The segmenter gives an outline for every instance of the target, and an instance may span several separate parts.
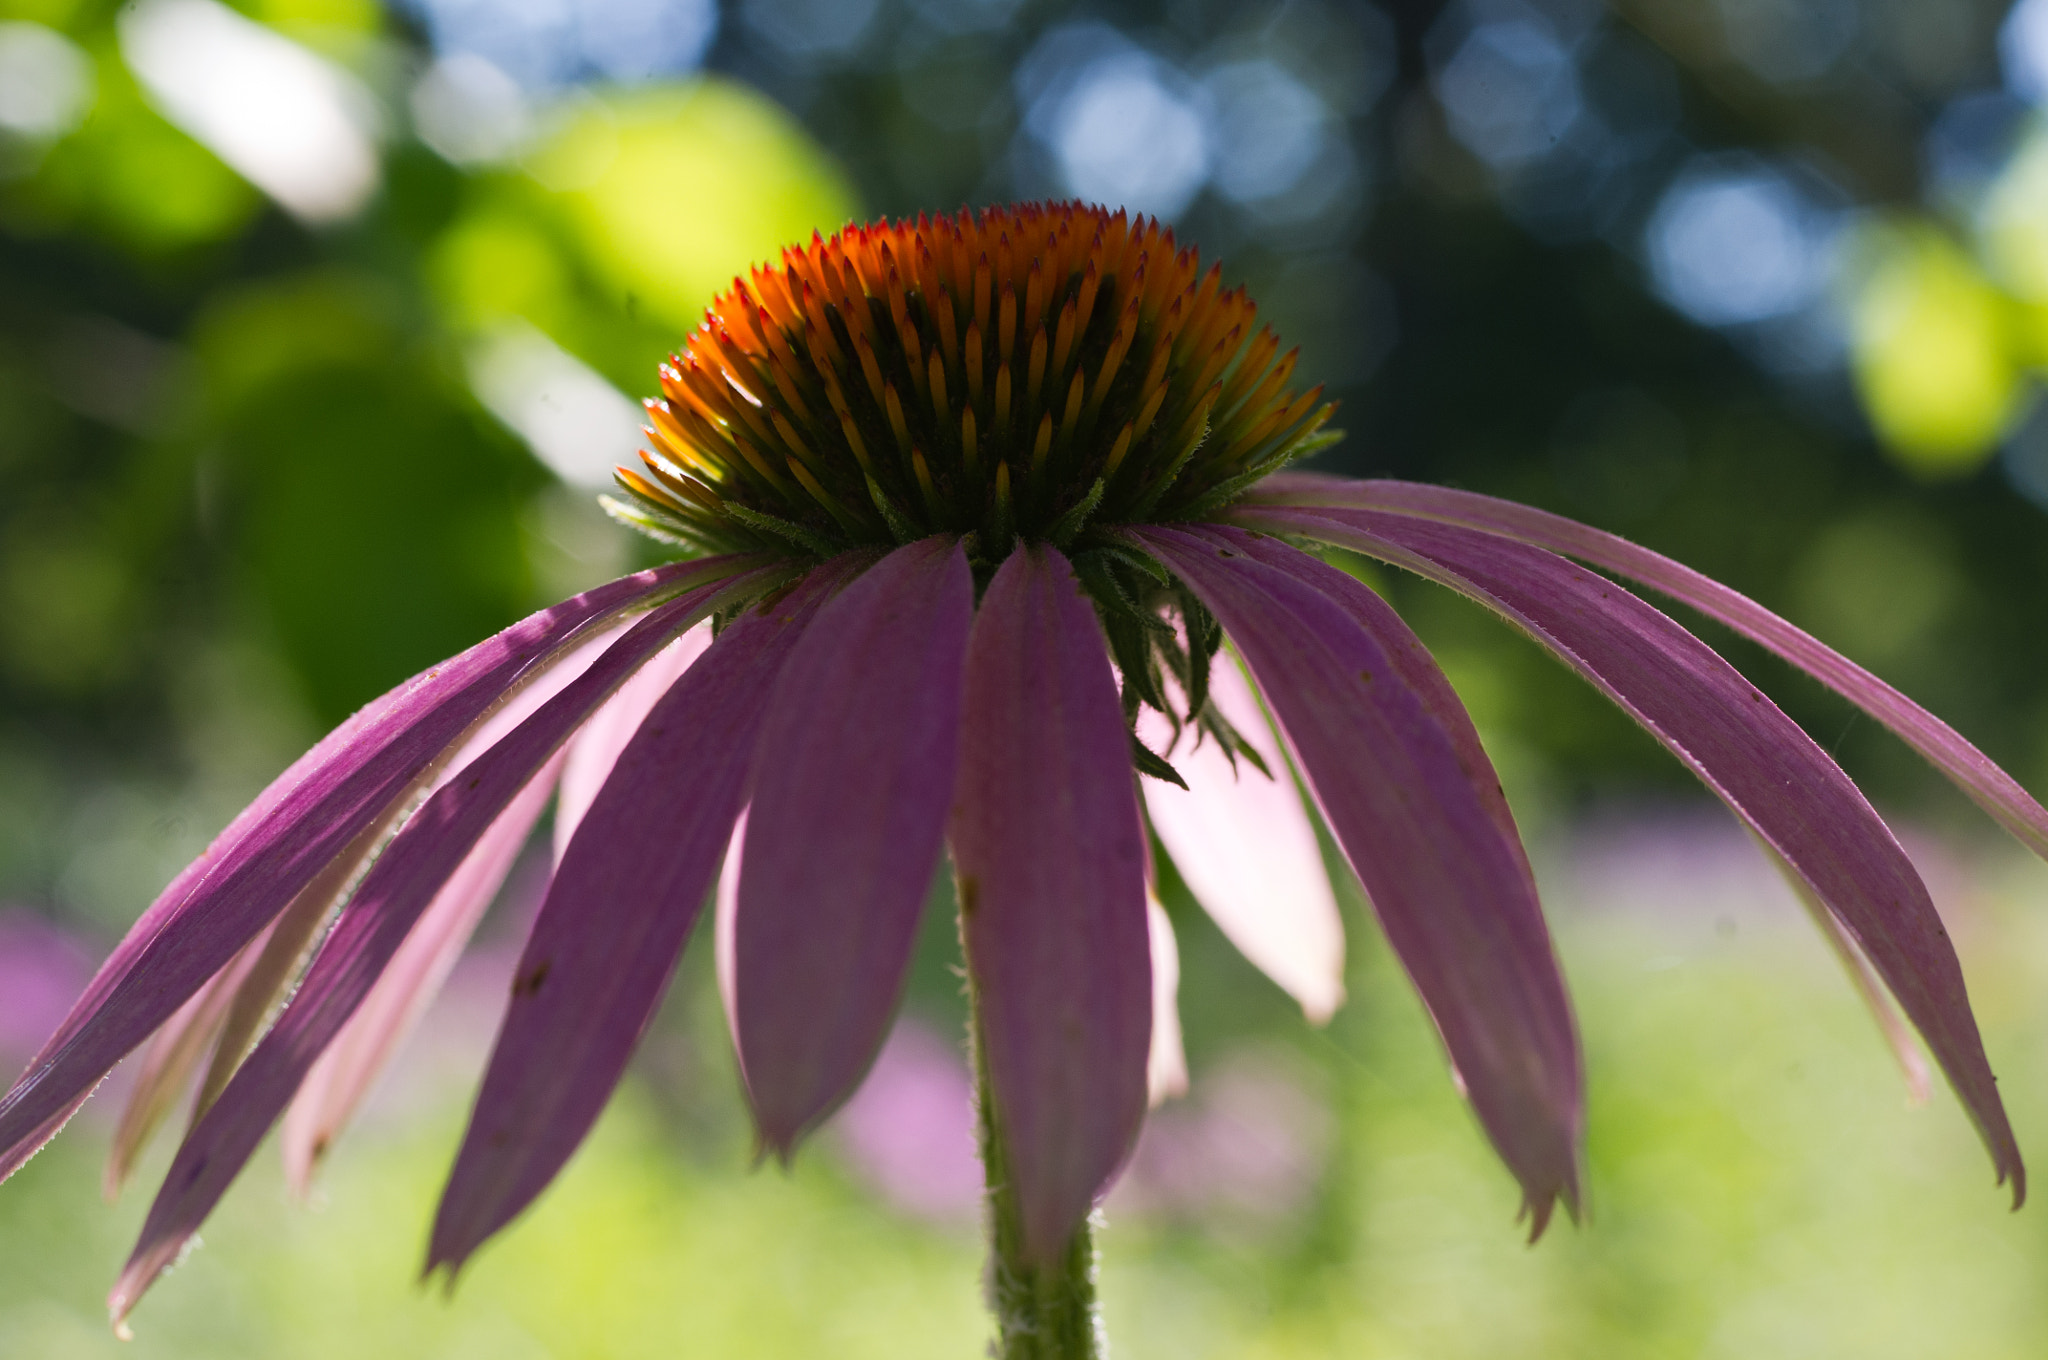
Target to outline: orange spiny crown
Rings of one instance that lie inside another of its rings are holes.
[[[650,400],[646,470],[618,469],[628,500],[607,507],[635,527],[697,551],[760,551],[817,556],[948,532],[973,535],[979,561],[1000,560],[1018,535],[1068,548],[1095,526],[1194,519],[1214,513],[1253,481],[1334,438],[1320,431],[1333,408],[1286,388],[1297,355],[1282,355],[1269,327],[1253,333],[1255,305],[1153,220],[1075,203],[1024,205],[843,229],[735,282],[660,375],[664,400]]]

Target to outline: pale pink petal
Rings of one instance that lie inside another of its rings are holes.
[[[284,1118],[280,1139],[288,1182],[296,1195],[306,1195],[317,1164],[358,1109],[368,1090],[426,1012],[503,883],[556,787],[566,753],[560,753],[518,794],[479,840],[435,897],[352,1016],[307,1075]]]
[[[714,912],[714,967],[723,1012],[728,1022],[728,1033],[737,1048],[736,973],[736,927],[738,907],[738,885],[742,850],[749,813],[744,807],[738,815],[726,850],[715,891]]]
[[[743,577],[700,587],[653,611],[538,712],[428,799],[379,857],[330,932],[292,1001],[182,1144],[108,1304],[117,1321],[179,1253],[290,1100],[321,1052],[347,1022],[428,905],[506,806],[533,780],[571,733],[628,675],[680,631],[773,578]]]
[[[382,826],[372,826],[317,874],[272,923],[255,958],[235,988],[193,1105],[194,1120],[213,1104],[302,971],[318,935],[384,835]]]
[[[634,732],[657,700],[703,652],[711,640],[709,627],[700,626],[687,632],[633,676],[578,733],[569,746],[558,793],[553,824],[554,859],[559,862],[575,830]]]
[[[0,1175],[11,1174],[60,1124],[123,1055],[144,1040],[263,930],[320,871],[369,829],[403,814],[413,791],[461,736],[520,686],[546,669],[584,631],[698,582],[723,578],[738,568],[735,559],[713,559],[631,576],[538,613],[373,701],[272,783],[153,904],[105,963],[65,1022],[0,1104]]]
[[[1147,1065],[1148,1106],[1156,1107],[1165,1101],[1185,1094],[1188,1088],[1188,1073],[1178,1009],[1179,964],[1177,944],[1170,917],[1149,890],[1147,896],[1148,943],[1152,974],[1152,1023]]]
[[[1265,761],[1270,777],[1244,759],[1233,762],[1215,741],[1196,741],[1190,728],[1168,757],[1189,786],[1184,790],[1155,779],[1140,782],[1153,828],[1193,895],[1245,957],[1301,1004],[1310,1022],[1324,1024],[1344,1000],[1344,933],[1314,827],[1265,716],[1234,658],[1220,654],[1211,668],[1209,700]],[[1147,708],[1140,719],[1139,738],[1164,755],[1171,730],[1162,716]]]
[[[1526,1209],[1540,1233],[1558,1196],[1576,1206],[1584,1098],[1578,1045],[1565,991],[1520,843],[1482,788],[1494,782],[1409,678],[1424,654],[1395,614],[1353,578],[1278,543],[1239,530],[1214,528],[1131,530],[1131,536],[1180,577],[1215,615],[1257,679],[1333,832],[1361,879],[1388,936],[1434,1019],[1484,1128],[1524,1188]]]
[[[317,939],[331,921],[333,913],[385,839],[386,828],[375,825],[321,871],[274,922],[257,957],[236,989],[193,1106],[195,1119],[212,1104],[301,977]],[[543,674],[525,684],[472,729],[446,758],[436,761],[437,772],[412,796],[425,797],[464,773],[472,762],[516,729],[579,676],[623,634],[624,622],[611,622],[586,629]]]
[[[1152,999],[1146,919],[1144,841],[1120,700],[1100,627],[1065,558],[1050,547],[1020,544],[1002,564],[983,597],[969,644],[963,714],[961,771],[951,839],[959,880],[965,949],[979,1005],[981,1050],[1020,1216],[1024,1258],[1041,1264],[1056,1257],[1126,1160],[1144,1116]]]
[[[965,553],[956,538],[927,538],[896,549],[832,600],[805,632],[776,683],[759,748],[738,891],[733,978],[738,1053],[761,1144],[786,1159],[796,1142],[848,1096],[872,1063],[896,1009],[937,862],[959,762],[961,684],[968,633],[974,618],[974,584]]]
[[[515,973],[511,999],[433,1228],[426,1269],[457,1271],[479,1245],[525,1208],[566,1163],[608,1101],[657,1006],[721,861],[746,788],[768,695],[793,646],[818,609],[863,562],[849,556],[813,569],[790,594],[742,614],[656,704],[624,749],[560,863]]]
[[[1390,480],[1358,481],[1312,474],[1289,473],[1273,476],[1253,493],[1253,501],[1287,505],[1355,508],[1424,517],[1499,534],[1592,563],[1681,601],[1763,646],[1849,699],[1899,736],[2039,856],[2048,857],[2048,810],[1954,729],[1884,681],[1745,596],[1669,558],[1611,534],[1532,507],[1453,488]]]
[[[156,1033],[144,1054],[113,1137],[103,1173],[103,1193],[110,1200],[116,1197],[133,1169],[135,1161],[212,1048],[240,984],[261,953],[271,932],[268,926],[182,1006]]]
[[[1880,975],[1929,1044],[1991,1152],[2001,1182],[2011,1178],[2016,1203],[2025,1195],[2023,1165],[1985,1056],[1952,944],[1919,876],[1889,831],[1835,762],[1757,689],[1689,632],[1615,583],[1542,550],[1505,537],[1437,521],[1365,511],[1261,508],[1244,512],[1261,525],[1337,543],[1415,570],[1501,612],[1593,682],[1684,762],[1804,878]]]

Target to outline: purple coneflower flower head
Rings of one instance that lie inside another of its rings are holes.
[[[846,229],[735,282],[662,375],[641,470],[622,470],[614,514],[680,549],[683,559],[548,608],[375,700],[279,777],[148,910],[0,1106],[0,1173],[21,1165],[130,1049],[150,1045],[108,1174],[117,1184],[148,1131],[195,1082],[196,1112],[111,1301],[118,1318],[180,1250],[276,1122],[295,1179],[308,1176],[463,945],[551,796],[559,850],[432,1233],[428,1267],[455,1271],[557,1175],[615,1089],[704,904],[718,897],[721,984],[761,1148],[785,1157],[859,1086],[891,1025],[932,876],[950,849],[973,1005],[986,1154],[999,1168],[1015,1262],[1059,1259],[1130,1153],[1150,1098],[1184,1081],[1173,1020],[1173,936],[1148,896],[1152,832],[1227,935],[1317,1022],[1342,1002],[1342,928],[1315,849],[1320,814],[1435,1022],[1461,1090],[1520,1187],[1533,1231],[1579,1200],[1584,1097],[1579,1040],[1526,855],[1475,728],[1433,659],[1382,598],[1308,550],[1321,543],[1375,555],[1485,603],[1587,677],[1692,768],[1782,862],[1850,963],[1918,1029],[2019,1198],[2023,1172],[1940,917],[1896,840],[1832,759],[1722,659],[1616,578],[1672,596],[1781,654],[1887,723],[2037,851],[2048,851],[2048,813],[1955,732],[1880,681],[1730,590],[1602,532],[1469,492],[1282,472],[1335,437],[1251,303],[1155,222],[1066,203]]]

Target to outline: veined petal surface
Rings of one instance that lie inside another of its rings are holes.
[[[491,824],[424,911],[351,1018],[314,1064],[286,1112],[280,1136],[288,1185],[301,1198],[309,1192],[316,1167],[388,1063],[425,1014],[505,880],[557,786],[566,753],[558,753]]]
[[[771,696],[756,761],[748,830],[741,859],[734,941],[733,1016],[742,1071],[762,1145],[782,1156],[858,1085],[888,1032],[937,862],[958,768],[962,671],[975,604],[972,574],[959,540],[948,536],[916,541],[889,554],[826,604],[792,651]]]
[[[153,904],[101,968],[61,1028],[0,1103],[0,1175],[12,1174],[60,1125],[118,1060],[156,1030],[291,902],[302,889],[357,838],[402,813],[410,790],[427,780],[461,735],[545,667],[586,630],[700,581],[722,580],[745,564],[714,558],[627,577],[536,614],[367,705],[278,778]]]
[[[348,1020],[429,904],[504,808],[535,778],[572,731],[640,664],[677,634],[756,582],[745,578],[702,586],[651,612],[564,690],[428,800],[393,840],[350,900],[284,1012],[183,1142],[108,1304],[118,1322],[150,1283],[171,1264],[292,1098],[316,1059]]]
[[[1558,1196],[1575,1208],[1585,1099],[1579,1051],[1566,993],[1519,840],[1504,822],[1490,766],[1472,767],[1472,755],[1438,709],[1435,695],[1412,682],[1426,656],[1398,616],[1351,578],[1301,553],[1235,528],[1133,530],[1129,535],[1183,580],[1215,615],[1244,658],[1297,755],[1299,764],[1442,1036],[1481,1123],[1523,1188],[1533,1228],[1540,1233]]]
[[[711,643],[710,628],[704,625],[684,633],[628,680],[576,735],[567,749],[553,821],[554,858],[558,864],[569,842],[623,750],[651,708]]]
[[[1671,619],[1611,581],[1541,549],[1500,536],[1441,522],[1367,511],[1260,508],[1242,512],[1244,522],[1336,543],[1414,570],[1499,611],[1594,683],[1689,766],[1795,870],[1850,935],[1927,1041],[1991,1152],[2001,1184],[2010,1176],[2016,1205],[2024,1196],[2024,1168],[1987,1061],[1952,944],[1921,879],[1896,840],[1856,787],[1824,751],[1728,663]]]
[[[792,592],[744,612],[654,706],[622,752],[557,869],[516,971],[511,1000],[434,1224],[426,1269],[458,1270],[479,1245],[524,1209],[566,1163],[609,1099],[659,1002],[717,871],[746,789],[768,696],[788,654],[819,609],[861,562],[845,556],[812,570]]]
[[[959,879],[964,941],[980,1019],[979,1041],[1020,1214],[1023,1258],[1041,1263],[1055,1259],[1128,1156],[1146,1110],[1152,991],[1145,897],[1145,847],[1120,700],[1100,626],[1066,559],[1050,546],[1020,545],[1003,563],[983,596],[968,647],[959,786],[950,836]]]
[[[215,1043],[235,993],[267,943],[268,926],[169,1018],[152,1038],[140,1063],[114,1134],[103,1174],[103,1193],[110,1202],[117,1196],[133,1169],[134,1163]]]
[[[1186,790],[1152,779],[1140,781],[1151,824],[1194,897],[1244,956],[1298,1002],[1311,1023],[1323,1025],[1343,1002],[1345,944],[1342,924],[1314,827],[1269,723],[1235,660],[1223,655],[1210,669],[1209,701],[1264,761],[1270,776],[1243,760],[1234,761],[1214,740],[1197,742],[1191,729],[1169,753],[1172,728],[1158,711],[1146,708],[1139,717],[1138,738],[1170,760],[1186,782]]]
[[[1668,557],[1601,530],[1530,506],[1457,489],[1395,480],[1357,481],[1317,474],[1285,473],[1268,478],[1247,499],[1246,504],[1361,509],[1428,518],[1501,535],[1596,565],[1685,603],[1773,652],[1854,703],[1901,738],[2038,855],[2048,859],[2048,811],[2001,768],[1945,722],[1872,673],[1740,593]]]
[[[299,980],[315,941],[330,922],[331,913],[382,844],[381,828],[375,825],[320,872],[273,923],[260,953],[237,988],[194,1103],[195,1119],[211,1105]],[[581,675],[622,633],[620,624],[586,629],[544,672],[525,684],[461,739],[453,756],[436,762],[440,769],[425,789],[430,793],[467,773],[469,766]],[[515,803],[533,802],[535,818],[554,784],[551,777],[535,800],[524,793]],[[455,882],[471,877],[458,871]],[[459,954],[460,940],[451,947]]]

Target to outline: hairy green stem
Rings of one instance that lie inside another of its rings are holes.
[[[1010,1177],[1000,1118],[988,1074],[980,1021],[980,998],[971,956],[968,969],[969,1020],[979,1144],[986,1184],[984,1223],[990,1249],[984,1290],[999,1332],[989,1354],[997,1360],[1103,1360],[1109,1349],[1096,1296],[1097,1258],[1093,1240],[1094,1216],[1080,1226],[1053,1262],[1033,1265],[1025,1258],[1020,1207]]]

